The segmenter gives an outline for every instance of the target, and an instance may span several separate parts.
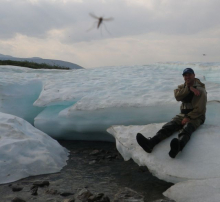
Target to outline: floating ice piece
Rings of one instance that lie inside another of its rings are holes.
[[[220,191],[220,178],[213,178],[215,179],[197,180],[191,180],[183,182],[178,183],[171,187],[163,193],[165,196],[170,198],[178,202],[219,202],[220,196],[219,189]]]
[[[161,128],[164,123],[158,124],[151,124],[143,126],[112,126],[106,130],[115,137],[117,149],[121,153],[125,160],[129,160],[131,157],[139,166],[147,166],[151,173],[161,179],[166,181],[175,183],[188,180],[215,178],[220,178],[220,158],[219,135],[220,127],[215,125],[209,125],[205,124],[200,127],[192,134],[191,139],[186,146],[183,151],[178,154],[175,159],[170,158],[168,154],[170,147],[170,143],[171,139],[177,136],[177,133],[165,140],[160,143],[156,146],[151,154],[146,153],[136,142],[136,135],[139,131],[142,134],[147,137],[151,137],[155,135],[157,131]]]
[[[0,178],[0,184],[12,182],[26,177],[31,176],[50,173],[54,173],[60,171],[66,164],[68,157],[68,151],[63,147],[55,140],[49,136],[35,128],[29,123],[22,119],[18,117],[0,112]]]

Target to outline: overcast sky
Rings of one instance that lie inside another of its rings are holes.
[[[106,66],[131,65],[142,65],[157,62],[184,61],[182,62],[220,62],[220,0],[15,0],[1,0],[0,13],[0,54],[9,55],[16,57],[40,57],[48,59],[57,59],[72,62],[87,68]],[[111,17],[115,19],[111,21],[106,21],[97,29],[97,20],[91,17],[89,13],[106,18]]]

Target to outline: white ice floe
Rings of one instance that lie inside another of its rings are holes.
[[[147,166],[151,173],[161,179],[170,182],[176,183],[163,194],[177,202],[218,202],[220,196],[219,192],[220,188],[220,160],[219,133],[220,129],[218,121],[219,121],[219,102],[210,102],[208,106],[209,114],[207,122],[195,131],[192,135],[190,140],[182,152],[177,155],[175,159],[170,158],[168,154],[170,147],[170,142],[172,138],[177,137],[178,133],[175,133],[170,137],[155,146],[152,153],[148,154],[139,146],[136,140],[136,135],[139,131],[141,133],[146,137],[151,137],[155,135],[158,130],[162,127],[164,123],[143,125],[127,126],[119,125],[110,127],[107,131],[115,137],[116,141],[116,146],[118,150],[124,158],[124,160],[133,159],[139,166]]]
[[[22,119],[18,117],[0,112],[0,184],[8,183],[30,176],[59,172],[66,164],[68,157],[68,151],[63,147],[55,140],[49,136],[35,128],[29,123]]]
[[[186,146],[183,151],[178,154],[175,159],[170,158],[168,154],[170,147],[170,142],[172,138],[177,137],[177,133],[158,144],[153,150],[153,152],[149,154],[144,151],[138,144],[136,140],[136,135],[139,131],[142,134],[147,137],[151,137],[155,135],[158,130],[162,127],[163,123],[158,124],[151,124],[143,126],[113,126],[108,129],[108,132],[115,136],[117,149],[121,153],[125,160],[133,159],[138,165],[147,166],[152,173],[154,175],[161,179],[166,181],[175,183],[179,182],[193,179],[197,180],[213,178],[220,178],[220,158],[219,135],[220,127],[218,126],[204,124],[197,130],[192,135],[190,140]]]
[[[165,196],[171,198],[177,202],[219,202],[220,200],[220,191],[219,193],[220,187],[220,179],[218,178],[213,178],[215,179],[197,180],[191,180],[183,182],[178,183],[173,186],[163,193]]]

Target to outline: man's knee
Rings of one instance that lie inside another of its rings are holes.
[[[156,136],[162,140],[170,136],[175,132],[181,129],[181,126],[174,121],[171,121],[162,126],[162,128],[157,132]]]
[[[191,124],[192,124],[195,129],[196,130],[199,126],[203,124],[203,121],[200,119],[192,119],[188,122]]]
[[[182,125],[182,120],[184,119],[184,115],[179,115],[181,114],[177,115],[176,116],[172,118],[172,121],[176,122],[177,124]]]
[[[188,122],[189,123],[186,123],[183,127],[181,131],[178,135],[179,138],[183,136],[188,136],[189,139],[191,135],[196,129],[194,125],[192,123]]]
[[[165,129],[175,131],[179,130],[181,127],[181,125],[177,123],[177,122],[172,120],[172,121],[169,122],[162,126],[162,129]]]

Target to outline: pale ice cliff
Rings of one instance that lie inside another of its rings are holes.
[[[116,125],[144,124],[166,122],[176,114],[179,110],[179,103],[174,100],[173,93],[173,89],[183,82],[182,71],[188,64],[155,64],[155,65],[120,67],[112,67],[63,71],[65,70],[36,70],[19,67],[0,66],[0,111],[18,116],[33,124],[39,129],[53,137],[58,139],[77,139],[98,140],[115,141],[111,136],[105,130],[112,125]],[[208,93],[208,101],[220,100],[219,88],[220,83],[214,82],[219,75],[219,67],[214,66],[194,65],[196,76],[206,84]]]
[[[0,184],[12,182],[25,177],[49,173],[53,173],[58,172],[65,166],[68,158],[68,151],[63,147],[55,140],[41,131],[32,126],[31,124],[22,119],[18,117],[0,112],[0,172]]]

